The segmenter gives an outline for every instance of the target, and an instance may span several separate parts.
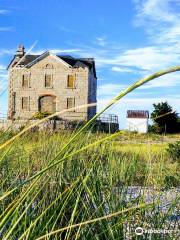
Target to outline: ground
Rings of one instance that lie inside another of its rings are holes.
[[[120,132],[113,135],[86,131],[77,136],[77,132],[63,131],[59,133],[39,132],[29,131],[2,149],[0,155],[1,189],[2,204],[0,209],[2,229],[0,233],[4,239],[11,237],[22,240],[25,235],[29,239],[36,239],[47,234],[52,234],[52,239],[126,239],[128,235],[135,236],[135,228],[139,226],[148,229],[154,229],[167,228],[173,231],[167,235],[168,239],[175,239],[178,221],[169,219],[178,217],[177,208],[179,180],[178,175],[180,165],[178,159],[172,159],[167,150],[169,143],[180,140],[180,135],[161,135]],[[1,144],[12,138],[16,133],[1,132],[0,139]],[[85,222],[93,219],[94,223]],[[158,239],[155,234],[153,239]],[[168,205],[165,209],[163,204]],[[113,218],[112,213],[116,213]]]

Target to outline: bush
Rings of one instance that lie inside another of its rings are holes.
[[[156,129],[155,125],[148,125],[148,132],[151,133],[156,133],[157,132]]]
[[[32,119],[42,119],[50,115],[50,113],[46,112],[36,112],[32,117]]]
[[[167,151],[171,158],[175,161],[178,161],[176,160],[180,161],[180,141],[178,141],[174,143],[169,143],[168,146]]]
[[[165,189],[167,189],[173,187],[178,187],[179,186],[179,182],[178,179],[173,176],[165,176],[164,183]]]

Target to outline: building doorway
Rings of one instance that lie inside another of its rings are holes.
[[[39,111],[42,112],[55,113],[56,111],[56,97],[51,95],[47,95],[45,96],[41,96],[39,99]]]

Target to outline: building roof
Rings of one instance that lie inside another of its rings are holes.
[[[74,67],[74,68],[82,66],[83,64],[87,66],[90,70],[93,69],[94,74],[95,78],[96,76],[95,62],[93,58],[75,58],[71,56],[67,55],[54,55],[59,58],[65,62],[72,67]],[[16,62],[16,56],[14,56],[14,57],[10,63],[7,69],[9,69],[9,67],[12,67],[16,65],[16,66],[27,67],[33,64],[33,62],[35,62],[41,60],[41,59],[51,53],[47,52],[46,52],[44,53],[39,55],[25,54],[22,58],[22,60],[18,59]],[[20,62],[17,64],[18,60]]]
[[[127,118],[149,118],[149,111],[145,110],[128,110],[127,113]]]

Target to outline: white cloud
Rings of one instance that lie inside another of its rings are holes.
[[[102,47],[105,47],[107,43],[106,41],[106,37],[104,36],[100,37],[96,37],[96,44]]]
[[[148,21],[150,20],[155,22],[156,23],[158,22],[156,21],[163,22],[171,23],[178,20],[177,19],[177,18],[175,14],[174,15],[174,10],[171,4],[174,4],[178,2],[178,0],[143,0],[137,1],[138,0],[135,1],[138,13],[137,16],[136,23],[139,24],[143,24]]]
[[[143,89],[158,88],[162,88],[160,89],[164,88],[175,87],[180,87],[180,74],[176,73],[172,73],[171,75],[165,75],[153,80],[150,82],[144,85],[143,85],[137,89]]]
[[[5,15],[9,13],[11,11],[4,9],[0,9],[0,15]]]
[[[69,53],[73,53],[80,52],[83,50],[79,49],[48,49],[48,52],[49,51],[54,54]],[[30,54],[33,54],[38,55],[42,54],[47,51],[47,50],[43,49],[39,49],[41,50],[35,50],[30,52]]]
[[[127,73],[131,73],[136,71],[132,69],[124,66],[117,66],[119,67],[115,66],[113,68],[112,66],[112,71],[116,72],[120,72],[124,73],[122,72]]]
[[[143,98],[138,97],[136,98],[125,97],[121,99],[120,98],[119,104],[123,104],[124,105],[128,104],[128,106],[132,105],[131,106],[132,109],[136,108],[143,109],[147,107],[145,106],[152,107],[153,102],[154,103],[164,102],[166,101],[173,106],[175,106],[175,110],[177,107],[178,111],[180,111],[180,107],[179,109],[180,103],[180,97],[177,98],[172,96],[172,97],[161,97]],[[108,97],[104,98],[99,98],[98,103],[101,108],[105,107],[112,99],[111,97],[107,98]]]
[[[12,27],[0,27],[0,32],[10,32],[14,31],[14,28]]]
[[[100,85],[98,88],[97,93],[98,91],[98,96],[114,96],[118,94],[119,92],[127,87],[127,85],[121,84],[116,84],[108,83],[106,84]]]
[[[0,71],[1,71],[4,70],[2,71],[6,70],[6,66],[2,65],[0,65]]]
[[[166,45],[172,43],[179,43],[180,39],[180,25],[179,21],[180,15],[180,1],[178,0],[143,0],[139,1],[136,0],[135,3],[137,11],[136,22],[135,20],[136,25],[143,26],[145,30],[153,41],[157,43],[162,43]]]
[[[0,49],[0,56],[9,55],[14,55],[15,51],[15,49]]]
[[[59,30],[67,33],[78,33],[78,31],[76,31],[73,29],[72,29],[65,27],[58,27]]]
[[[62,53],[71,53],[80,52],[83,50],[79,49],[52,49],[51,52],[55,54]]]
[[[121,72],[131,72],[138,73],[146,75],[155,71],[175,65],[179,65],[179,59],[180,53],[178,53],[178,49],[176,49],[174,45],[174,47],[164,47],[154,46],[150,46],[148,47],[131,49],[120,52],[116,55],[109,57],[107,52],[107,55],[104,54],[100,55],[100,54],[96,56],[96,62],[99,67],[110,66],[111,66],[112,71]]]
[[[134,0],[136,7],[137,12],[136,21],[136,25],[143,26],[149,37],[149,45],[141,48],[121,49],[120,48],[112,52],[112,50],[107,44],[106,52],[94,51],[95,53],[96,62],[98,67],[111,67],[111,70],[116,72],[123,73],[132,73],[139,74],[142,76],[150,74],[159,70],[167,68],[171,66],[179,65],[180,59],[180,25],[179,21],[180,15],[180,0]],[[157,80],[143,87],[145,88],[175,86],[179,85],[179,80],[174,77],[170,78],[172,74],[162,78],[165,80]]]

